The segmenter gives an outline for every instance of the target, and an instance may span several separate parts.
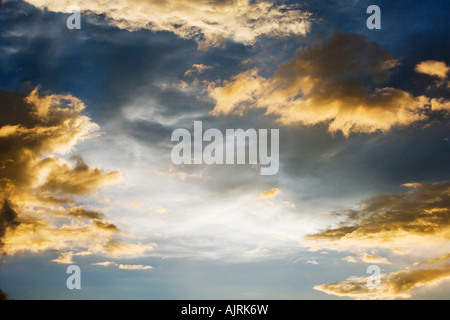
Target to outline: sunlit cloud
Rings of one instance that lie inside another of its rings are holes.
[[[450,277],[449,251],[450,229],[450,183],[444,182],[431,184],[427,183],[411,183],[403,185],[409,190],[403,193],[379,195],[364,201],[357,208],[332,212],[332,215],[342,220],[337,227],[331,227],[314,234],[306,235],[304,244],[310,247],[313,252],[324,248],[341,252],[352,252],[357,253],[357,257],[349,255],[341,259],[349,263],[384,264],[393,264],[387,258],[379,256],[375,250],[365,251],[370,248],[378,248],[387,249],[394,255],[406,255],[411,259],[422,259],[433,254],[443,254],[440,257],[415,264],[409,268],[381,276],[381,286],[373,290],[367,287],[365,277],[351,277],[344,281],[315,286],[314,288],[329,294],[360,299],[383,299],[410,298],[417,288],[439,283]]]
[[[132,31],[142,29],[171,32],[184,39],[192,39],[198,42],[202,48],[221,45],[225,40],[230,40],[248,45],[254,44],[260,36],[272,36],[283,37],[305,35],[310,29],[310,14],[288,4],[275,4],[269,1],[234,0],[230,1],[212,0],[190,0],[186,1],[178,0],[151,1],[137,0],[121,0],[117,1],[105,0],[91,0],[87,1],[71,0],[54,1],[50,0],[25,0],[29,3],[39,8],[57,12],[68,12],[69,6],[77,6],[82,11],[106,16],[108,21],[120,28]]]
[[[366,253],[362,256],[361,260],[366,263],[373,264],[391,264],[391,262],[386,258]]]
[[[316,250],[320,248],[332,248],[338,251],[344,251],[353,248],[384,248],[396,250],[400,248],[406,249],[427,244],[439,244],[441,247],[447,245],[450,238],[450,182],[432,183],[416,183],[404,184],[409,190],[405,193],[380,195],[362,202],[358,208],[333,212],[337,216],[343,218],[340,226],[323,230],[317,233],[306,236],[306,243]]]
[[[281,190],[277,188],[274,188],[263,192],[255,198],[256,201],[273,200],[281,193]]]
[[[442,79],[446,78],[449,71],[450,71],[450,67],[449,67],[443,62],[433,60],[429,60],[427,61],[423,61],[416,65],[416,69],[415,70],[420,73],[423,73],[428,75],[437,77]]]
[[[207,70],[212,69],[213,69],[213,67],[208,65],[200,64],[193,64],[184,74],[184,76],[188,77],[196,74],[200,74]]]
[[[434,84],[428,87],[429,91],[430,89],[439,88],[450,89],[450,74],[449,76],[450,67],[443,62],[432,60],[427,60],[429,61],[424,61],[416,65],[416,72],[422,73],[433,77],[438,78],[434,83]],[[446,110],[450,109],[447,101]]]
[[[75,155],[66,160],[61,157],[74,150],[75,146],[80,142],[98,135],[98,127],[83,111],[85,107],[80,100],[70,95],[41,95],[35,88],[28,96],[6,91],[2,92],[2,105],[7,106],[9,111],[0,121],[0,147],[2,151],[0,158],[0,198],[2,202],[2,209],[0,213],[0,249],[2,254],[9,255],[25,252],[55,251],[60,253],[59,257],[52,261],[63,264],[72,263],[75,256],[95,254],[102,254],[110,256],[140,255],[153,249],[155,244],[130,244],[123,241],[120,236],[129,236],[114,224],[107,221],[105,215],[99,211],[87,209],[77,203],[77,197],[93,194],[101,187],[118,182],[121,177],[120,171],[107,172],[101,169],[90,167],[80,155]]]
[[[370,42],[360,35],[335,33],[329,40],[309,48],[299,48],[291,59],[280,65],[272,77],[267,78],[260,75],[260,71],[256,68],[240,73],[228,81],[210,83],[208,91],[210,96],[217,102],[211,114],[218,116],[235,113],[241,115],[249,108],[263,108],[267,115],[274,115],[279,123],[287,126],[294,125],[315,125],[321,123],[326,123],[330,132],[340,131],[346,136],[353,132],[371,133],[377,131],[387,131],[396,126],[405,126],[427,118],[424,112],[428,105],[433,110],[449,110],[449,102],[443,99],[431,99],[425,96],[416,97],[406,91],[390,87],[384,87],[379,85],[388,78],[400,62],[378,44]],[[370,78],[370,84],[366,83]]]
[[[336,296],[349,297],[356,299],[384,299],[411,298],[417,289],[424,287],[434,286],[446,281],[450,280],[450,255],[448,254],[438,258],[420,263],[400,271],[395,272],[388,274],[384,274],[380,276],[381,285],[373,289],[367,288],[367,277],[351,277],[343,281],[315,286],[314,289]]]

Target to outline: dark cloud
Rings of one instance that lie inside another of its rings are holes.
[[[74,207],[69,209],[69,215],[75,217],[85,218],[90,219],[102,219],[104,216],[101,212],[97,211],[91,211],[87,210],[82,207]]]
[[[7,294],[8,293],[0,289],[0,300],[9,300],[9,295]]]
[[[8,200],[4,200],[3,204],[0,210],[0,250],[3,244],[2,241],[7,229],[14,229],[20,224],[17,213],[12,206],[12,205]]]

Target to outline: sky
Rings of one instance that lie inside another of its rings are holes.
[[[333,0],[329,1],[173,0],[62,0],[0,0],[0,298],[29,299],[450,299],[450,122],[450,4],[442,0],[419,1]],[[178,128],[193,134],[195,121],[201,121],[204,130],[254,129],[279,131],[279,168],[275,175],[261,175],[261,162],[238,164],[175,164],[171,153],[178,142],[171,135]],[[81,289],[67,288],[68,266],[79,265]],[[368,29],[369,5],[379,6],[381,29]],[[74,19],[73,5],[79,8],[80,28],[68,29],[68,20]],[[378,285],[371,288],[369,266],[379,267]]]

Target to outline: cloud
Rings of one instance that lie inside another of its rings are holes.
[[[379,264],[391,264],[391,263],[387,258],[381,257],[375,255],[371,255],[371,254],[366,253],[362,256],[361,260],[366,263]]]
[[[120,28],[132,31],[142,29],[171,32],[184,39],[195,39],[203,48],[222,44],[226,40],[230,40],[248,45],[254,44],[260,36],[272,36],[283,37],[305,35],[310,29],[310,13],[300,11],[297,7],[285,4],[275,4],[269,1],[234,0],[230,1],[214,0],[172,0],[156,1],[134,0],[91,0],[87,1],[73,0],[52,1],[48,0],[25,0],[29,3],[39,8],[57,12],[67,12],[69,6],[77,6],[85,13],[104,15],[108,21]]]
[[[3,244],[2,239],[6,233],[7,229],[15,229],[20,223],[17,218],[17,214],[16,212],[12,207],[11,203],[7,200],[5,199],[3,203],[2,207],[0,210],[0,251],[1,249]]]
[[[396,88],[380,86],[390,75],[399,64],[398,60],[376,43],[370,42],[362,36],[353,34],[342,34],[337,32],[327,40],[309,48],[301,48],[287,61],[279,66],[272,77],[262,77],[257,67],[239,74],[228,81],[211,83],[208,90],[209,96],[217,102],[211,113],[216,116],[227,115],[232,113],[241,114],[248,108],[261,108],[266,110],[266,114],[276,116],[279,123],[283,125],[315,125],[321,123],[326,123],[330,132],[341,131],[346,137],[352,132],[371,133],[377,131],[387,131],[396,126],[407,126],[417,121],[426,119],[425,107],[430,105],[432,110],[443,109],[450,110],[449,103],[442,99],[430,99],[424,96],[416,97],[405,91]]]
[[[417,64],[415,69],[417,72],[440,78],[441,79],[445,79],[450,69],[444,62],[441,62],[433,60],[426,60],[428,61],[419,62],[421,63]]]
[[[166,176],[172,178],[177,178],[182,180],[189,179],[206,179],[210,178],[208,176],[204,176],[202,172],[198,173],[190,173],[183,171],[175,169],[173,165],[172,167],[172,164],[167,172],[160,171],[156,171],[156,174],[160,176]]]
[[[80,206],[76,207],[74,207],[69,209],[68,212],[70,216],[82,218],[93,219],[101,219],[105,216],[103,214],[97,211],[89,211]]]
[[[326,229],[314,234],[307,235],[305,243],[316,250],[320,248],[328,248],[340,251],[363,247],[376,247],[392,249],[395,254],[399,248],[413,248],[420,245],[433,244],[446,245],[450,237],[450,182],[441,182],[439,183],[412,183],[404,185],[409,191],[398,194],[388,194],[376,196],[362,202],[358,208],[339,211],[332,213],[338,217],[344,217],[339,227]],[[378,258],[368,255],[366,259],[376,259]]]
[[[63,252],[65,253],[61,253],[61,254],[58,258],[51,260],[57,263],[64,264],[73,264],[73,253],[71,252]]]
[[[255,199],[256,201],[273,200],[277,197],[276,196],[280,194],[281,192],[281,190],[277,188],[274,188],[263,192],[257,197]]]
[[[111,266],[119,268],[117,269],[126,270],[148,270],[153,268],[152,266],[137,264],[138,265],[130,264],[118,264],[114,262],[108,261],[103,262],[93,263],[93,265],[100,266],[108,267]]]
[[[363,249],[372,248],[379,248],[388,249],[395,255],[408,255],[408,259],[423,259],[431,253],[436,254],[447,253],[437,258],[416,263],[411,267],[385,275],[381,275],[381,285],[375,291],[366,287],[366,277],[351,277],[344,281],[315,286],[314,289],[333,295],[351,297],[357,299],[383,299],[410,298],[417,288],[438,283],[450,277],[450,253],[448,255],[450,235],[450,182],[440,182],[438,183],[409,183],[404,185],[408,190],[404,193],[379,195],[364,201],[356,208],[331,212],[331,215],[341,220],[337,227],[330,227],[319,232],[305,236],[305,245],[310,247],[312,251],[320,250],[324,248],[341,252],[348,252],[363,251],[358,257],[348,256],[342,259],[351,263],[363,262],[370,264],[393,264],[386,258],[376,255],[376,250],[371,250],[369,254]]]
[[[363,262],[365,263],[372,264],[391,264],[391,263],[387,258],[376,256],[378,255],[365,253],[363,255],[358,258],[353,256],[347,256],[341,259],[349,263],[358,263],[358,259]]]
[[[117,263],[109,261],[107,261],[103,262],[93,263],[92,265],[98,266],[102,266],[106,267],[111,266],[117,266]]]
[[[358,263],[357,259],[355,257],[351,256],[347,256],[342,259],[342,260],[346,261],[350,263]]]
[[[131,265],[119,264],[118,268],[120,269],[127,270],[148,270],[153,268],[152,266],[144,265]]]
[[[189,76],[202,73],[206,70],[212,69],[214,67],[202,64],[193,64],[184,74],[184,76]]]
[[[315,286],[314,289],[333,295],[344,297],[349,297],[357,299],[384,299],[411,298],[416,289],[427,286],[436,285],[450,279],[450,253],[432,260],[422,262],[409,268],[386,275],[380,275],[381,285],[372,290],[367,287],[367,277],[351,277],[343,281]]]
[[[432,60],[427,60],[429,61],[424,61],[416,65],[416,72],[422,73],[434,77],[439,78],[432,85],[428,87],[428,90],[433,89],[439,88],[450,89],[450,83],[449,72],[450,68],[443,62]],[[444,109],[450,109],[448,101],[446,104],[440,104],[445,106]]]
[[[51,192],[59,192],[65,194],[70,194],[77,195],[88,194],[96,190],[99,186],[115,182],[121,175],[117,172],[110,172],[106,173],[97,168],[90,168],[84,161],[80,155],[75,155],[70,158],[71,161],[75,161],[75,165],[71,166],[66,163],[62,163],[61,165],[54,166],[48,174],[46,181],[40,188]]]
[[[35,88],[28,96],[15,92],[0,90],[0,108],[5,109],[4,116],[0,120],[0,199],[3,203],[0,213],[0,228],[1,254],[11,255],[21,252],[39,252],[51,250],[61,253],[59,257],[53,260],[58,263],[73,263],[73,256],[93,254],[102,254],[112,256],[142,254],[153,249],[155,244],[128,244],[118,237],[124,234],[116,225],[106,221],[104,213],[87,209],[77,204],[77,196],[93,194],[99,187],[119,181],[120,175],[118,171],[106,172],[102,169],[90,167],[80,155],[71,156],[67,161],[59,156],[72,152],[77,144],[98,134],[98,126],[84,113],[85,105],[78,99],[70,95],[42,95]]]
[[[6,294],[8,293],[0,289],[0,300],[8,300],[9,298],[8,294]]]
[[[309,260],[305,262],[308,264],[318,265],[319,263],[314,259],[313,260]]]

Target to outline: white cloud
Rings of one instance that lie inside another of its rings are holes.
[[[134,264],[119,264],[115,262],[107,261],[103,261],[105,262],[99,262],[91,264],[96,266],[111,267],[117,267],[118,269],[125,270],[149,270],[153,268],[153,267],[148,265]]]

